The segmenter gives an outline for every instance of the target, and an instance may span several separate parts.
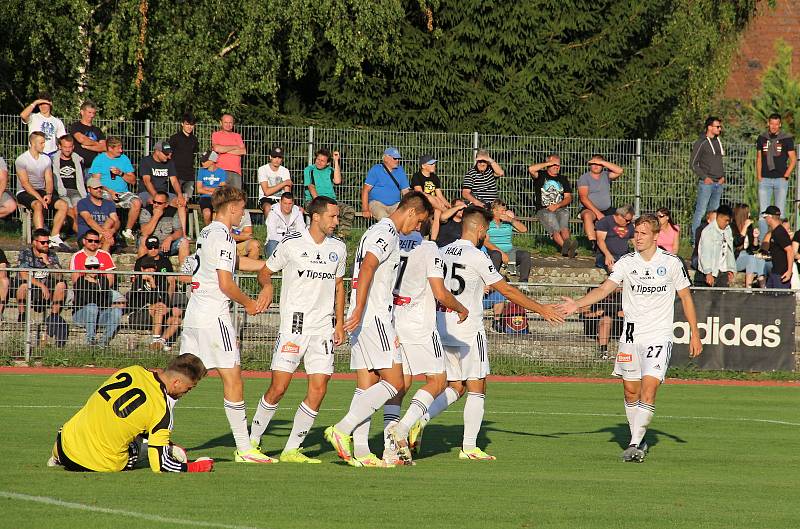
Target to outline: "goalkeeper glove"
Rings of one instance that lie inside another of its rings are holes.
[[[214,460],[210,458],[199,458],[193,462],[189,462],[187,465],[187,472],[209,472],[213,470]]]

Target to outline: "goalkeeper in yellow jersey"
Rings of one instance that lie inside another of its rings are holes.
[[[169,441],[173,425],[173,408],[176,400],[192,389],[207,374],[201,359],[191,354],[183,354],[171,360],[165,370],[159,372],[147,370],[139,366],[127,367],[115,373],[96,391],[92,394],[85,405],[59,429],[48,466],[61,466],[70,471],[114,472],[133,469],[139,459],[139,448],[144,437],[148,439],[147,457],[153,472],[207,472],[212,470],[214,461],[208,458],[201,458],[193,462],[187,462],[184,451]]]

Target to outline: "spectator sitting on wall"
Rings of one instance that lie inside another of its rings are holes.
[[[442,192],[440,179],[436,172],[436,168],[437,160],[431,155],[424,155],[419,159],[420,169],[412,177],[410,185],[413,190],[423,193],[434,208],[434,216],[431,223],[430,240],[436,240],[438,236],[441,214],[452,206],[446,199]]]
[[[772,267],[767,276],[766,288],[790,289],[791,285],[791,280],[793,273],[793,267],[789,266],[794,260],[793,250],[790,237],[782,222],[780,209],[775,206],[768,206],[762,213],[770,230],[770,232],[764,241],[769,243],[769,250]]]
[[[396,210],[401,199],[409,190],[409,184],[407,176],[401,164],[401,155],[397,148],[389,147],[384,151],[381,164],[376,164],[369,170],[361,192],[362,214],[365,218],[373,218],[378,221],[389,216]]]
[[[59,151],[52,159],[52,169],[55,180],[55,186],[59,197],[67,203],[68,207],[67,214],[71,219],[74,232],[78,233],[77,205],[79,201],[87,196],[83,171],[83,159],[74,152],[74,139],[69,133],[58,138]]]
[[[252,222],[249,211],[245,210],[240,222],[237,226],[231,226],[231,234],[236,243],[237,253],[238,256],[246,256],[252,259],[258,259],[260,254],[261,248],[259,241],[254,238]],[[300,217],[302,220],[302,210]]]
[[[491,204],[498,196],[497,184],[497,179],[505,175],[504,171],[500,165],[490,156],[488,151],[484,150],[478,150],[475,156],[475,163],[473,167],[467,171],[462,184],[462,197],[466,203],[486,208],[489,208]]]
[[[355,216],[355,209],[337,198],[334,186],[342,184],[341,157],[338,151],[331,153],[328,149],[322,148],[315,153],[314,162],[304,169],[304,198],[306,204],[318,196],[325,196],[337,201],[339,208],[339,217],[340,221],[335,232],[338,237],[345,239],[349,236]]]
[[[212,222],[213,218],[213,207],[211,197],[216,188],[226,185],[227,175],[225,171],[217,166],[218,154],[213,151],[207,151],[202,155],[200,160],[201,166],[198,170],[196,186],[196,191],[199,196],[198,203],[202,213],[204,222],[206,225]]]
[[[725,153],[719,137],[722,130],[721,119],[710,115],[706,120],[704,132],[694,144],[691,155],[690,167],[698,179],[696,203],[690,232],[693,236],[701,222],[703,213],[709,210],[715,210],[719,207],[725,181],[723,158]]]
[[[238,189],[243,189],[242,157],[248,153],[241,135],[234,131],[235,122],[234,117],[230,114],[222,114],[220,121],[221,129],[214,132],[211,137],[211,149],[219,154],[218,166],[227,172],[227,185],[235,187]]]
[[[759,247],[759,232],[750,216],[750,209],[747,204],[741,203],[734,206],[731,227],[733,235],[733,244],[736,261],[736,271],[745,271],[745,288],[751,288],[755,279],[759,280],[759,285],[763,287],[765,283],[765,260],[757,255]]]
[[[558,155],[552,154],[547,157],[545,162],[534,164],[529,167],[528,171],[533,181],[534,199],[537,217],[544,228],[560,249],[562,256],[575,257],[577,248],[577,241],[570,238],[568,205],[572,202],[572,187],[568,180],[561,174],[561,160]]]
[[[692,269],[697,270],[698,264],[698,243],[701,234],[707,225],[713,222],[716,216],[716,210],[712,211],[708,211],[705,218],[695,232],[694,237],[694,243],[692,248],[692,252],[690,266]]]
[[[271,206],[279,202],[282,193],[292,191],[292,182],[289,170],[283,164],[285,155],[282,147],[276,146],[271,149],[269,157],[269,162],[259,167],[257,171],[257,177],[259,188],[259,207],[266,217]]]
[[[442,212],[440,219],[440,225],[438,235],[436,239],[437,246],[441,248],[448,245],[461,238],[462,232],[462,226],[461,222],[464,210],[467,206],[463,198],[457,198],[453,200],[452,207]]]
[[[8,176],[8,166],[4,159],[0,156],[0,219],[7,217],[17,210],[17,203],[10,191]]]
[[[20,116],[22,122],[28,125],[28,133],[41,132],[45,137],[45,145],[43,153],[49,157],[53,155],[58,149],[57,139],[67,133],[62,121],[51,114],[52,108],[52,98],[48,93],[43,92],[38,95],[36,100],[31,103],[21,111]]]
[[[118,216],[113,202],[104,198],[103,189],[99,177],[93,176],[87,180],[86,185],[89,195],[79,201],[76,208],[78,221],[78,235],[79,245],[81,240],[90,229],[100,234],[101,248],[109,253],[115,241],[115,235],[121,226],[121,222]]]
[[[99,247],[101,239],[97,231],[90,229],[85,232],[81,240],[83,248],[71,256],[69,270],[85,270],[87,261],[90,257],[98,262],[98,271],[106,271],[115,270],[116,266],[110,254]],[[110,286],[113,287],[115,282],[115,274],[104,274]],[[71,282],[74,284],[81,275],[78,271],[71,274]]]
[[[296,232],[300,232],[306,229],[302,212],[298,206],[294,205],[294,196],[290,193],[284,192],[279,202],[271,207],[266,221],[267,229],[267,241],[265,250],[265,254],[268,258],[286,235]]]
[[[16,197],[17,203],[24,206],[33,212],[33,225],[35,229],[43,229],[45,225],[45,214],[54,211],[49,239],[58,250],[65,251],[73,251],[61,238],[60,232],[67,215],[68,205],[64,200],[60,199],[55,189],[51,160],[44,152],[45,146],[45,134],[37,131],[30,134],[29,139],[29,149],[16,158],[15,163],[17,186],[18,191]]]
[[[115,137],[111,137],[106,140],[107,151],[97,155],[88,171],[90,176],[99,176],[104,189],[103,198],[113,201],[117,209],[129,210],[125,229],[121,233],[128,242],[136,242],[132,229],[137,220],[142,207],[142,202],[128,187],[136,184],[136,178],[133,165],[128,157],[124,154],[121,140]]]
[[[526,225],[515,218],[513,211],[507,208],[505,202],[500,199],[496,199],[490,204],[493,218],[489,225],[487,234],[490,238],[492,243],[498,250],[489,250],[489,256],[495,268],[500,271],[502,265],[512,260],[517,264],[517,274],[520,282],[528,282],[531,268],[531,256],[530,251],[514,248],[512,241],[514,232],[525,233],[529,230]]]
[[[579,216],[583,220],[584,231],[592,246],[593,251],[597,249],[596,244],[595,223],[606,216],[613,215],[615,211],[613,207],[610,193],[611,183],[623,174],[623,168],[605,160],[603,156],[596,154],[588,161],[589,170],[580,177],[577,184],[579,200],[582,206]]]
[[[191,112],[187,112],[182,115],[180,129],[167,140],[173,151],[172,160],[175,165],[176,172],[184,198],[188,201],[192,198],[195,185],[195,178],[194,166],[195,156],[199,151],[199,142],[194,132],[196,121],[195,117]]]
[[[716,211],[715,219],[705,227],[701,233],[698,243],[698,267],[694,280],[695,286],[727,287],[732,286],[736,268],[736,260],[733,245],[733,234],[729,224],[733,216],[733,212],[729,206],[722,204]]]
[[[154,236],[159,240],[162,253],[169,256],[177,255],[183,246],[186,253],[188,253],[189,241],[184,237],[184,233],[181,227],[177,209],[168,203],[168,195],[164,192],[156,192],[150,204],[141,209],[139,219],[141,234],[137,255],[142,257],[146,252],[145,242],[149,236]]]
[[[122,316],[122,309],[113,306],[113,294],[112,287],[108,279],[108,274],[99,274],[101,264],[97,257],[90,256],[85,259],[84,266],[86,273],[81,274],[73,283],[74,296],[73,301],[73,323],[86,328],[86,343],[94,346],[96,330],[98,325],[102,328],[103,336],[98,342],[98,346],[107,346],[116,332]]]
[[[182,186],[177,176],[177,171],[172,158],[173,151],[169,143],[160,141],[156,143],[152,154],[144,157],[140,160],[138,193],[143,206],[150,204],[155,193],[160,191],[166,193],[169,198],[169,204],[177,210],[182,230],[187,234],[187,206],[188,202],[182,191]]]
[[[610,274],[616,261],[626,254],[630,252],[629,243],[633,239],[634,231],[632,224],[634,210],[632,206],[626,205],[616,209],[614,214],[605,217],[596,223],[597,242],[596,267],[605,269]]]
[[[658,218],[660,229],[656,243],[659,247],[672,254],[677,255],[680,245],[680,226],[675,224],[671,216],[671,212],[668,208],[662,207],[657,210],[656,217]]]

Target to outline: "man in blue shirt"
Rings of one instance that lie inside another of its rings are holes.
[[[369,171],[361,191],[362,211],[364,218],[373,218],[377,220],[387,217],[395,211],[401,199],[409,190],[409,184],[407,176],[403,168],[400,164],[401,156],[400,152],[395,147],[388,147],[383,154],[382,163],[374,165]]]
[[[212,220],[213,209],[212,204],[211,197],[215,189],[226,184],[227,178],[227,172],[217,166],[218,154],[214,151],[207,151],[202,156],[200,160],[201,166],[197,173],[196,190],[199,196],[199,206],[203,214],[204,224],[209,224]]]
[[[138,218],[142,206],[142,202],[137,195],[131,192],[128,186],[136,184],[136,177],[133,166],[129,158],[123,154],[123,147],[120,139],[115,137],[109,137],[106,142],[106,152],[98,155],[94,160],[88,172],[89,176],[99,176],[101,184],[104,189],[103,197],[114,202],[117,209],[129,209],[126,227],[121,233],[129,242],[134,243],[135,239],[132,228]]]
[[[80,200],[76,206],[78,219],[78,238],[79,244],[85,233],[90,229],[97,231],[100,236],[102,249],[109,252],[114,242],[114,236],[120,225],[120,221],[116,212],[116,208],[113,202],[103,198],[102,184],[97,176],[92,176],[87,182],[88,196]]]

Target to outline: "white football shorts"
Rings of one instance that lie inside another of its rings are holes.
[[[376,317],[371,321],[365,322],[350,336],[351,348],[351,357],[350,366],[352,370],[365,369],[374,370],[391,368],[393,364],[402,364],[402,357],[399,347],[399,341],[391,323]]]
[[[200,358],[207,369],[222,368],[232,368],[240,364],[240,353],[237,338],[237,334],[231,322],[218,318],[218,327],[196,328],[184,327],[180,339],[180,354],[190,353]]]
[[[669,339],[664,339],[644,344],[628,343],[620,343],[614,367],[613,375],[621,377],[625,380],[641,380],[643,376],[652,376],[663,382],[670,362],[672,343]]]
[[[330,336],[310,335],[284,334],[279,333],[276,339],[271,365],[272,370],[294,373],[302,360],[306,374],[318,374],[331,375],[334,370],[334,345],[333,340]]]
[[[405,343],[401,342],[400,346],[403,362],[403,371],[405,375],[435,374],[445,372],[445,368],[444,349],[439,336],[438,332],[434,330],[429,340],[422,344],[414,343]]]
[[[446,362],[447,381],[461,381],[471,379],[484,379],[490,372],[490,367],[488,357],[488,345],[485,333],[482,331],[477,333],[469,345],[459,346],[444,345],[444,349]]]

